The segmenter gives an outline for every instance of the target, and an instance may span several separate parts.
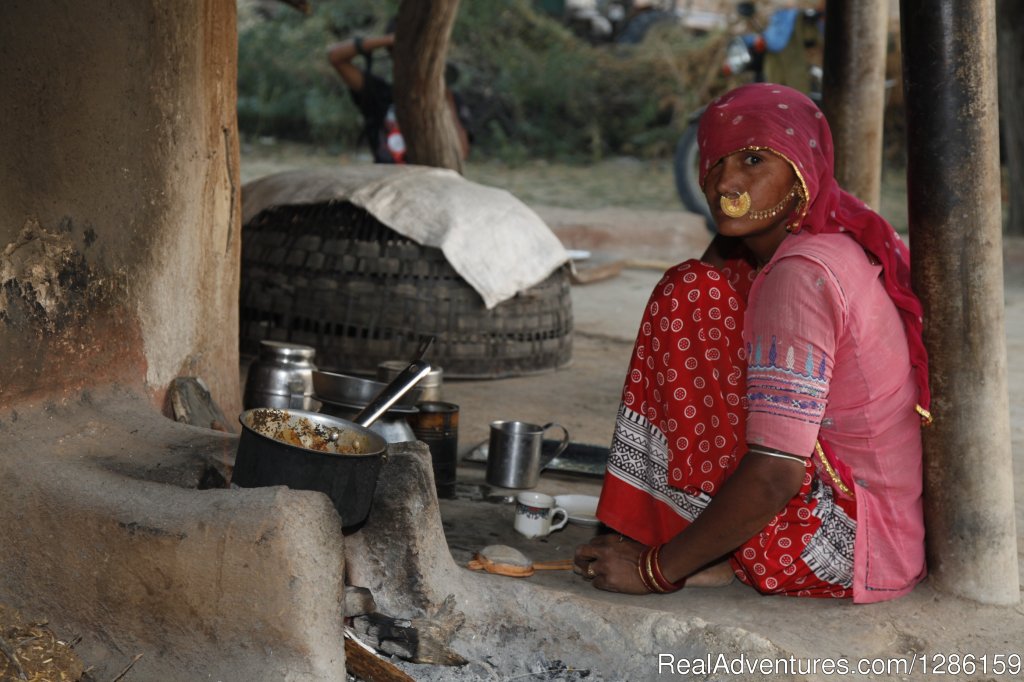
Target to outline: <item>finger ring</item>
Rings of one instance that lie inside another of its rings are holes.
[[[588,566],[586,574],[587,577],[593,579],[596,575],[596,574],[592,566]]]

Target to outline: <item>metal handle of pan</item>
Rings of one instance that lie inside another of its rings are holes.
[[[363,427],[369,427],[393,405],[431,371],[431,366],[428,362],[421,360],[415,360],[393,380],[351,420]]]

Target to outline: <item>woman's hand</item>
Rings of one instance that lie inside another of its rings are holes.
[[[608,534],[595,537],[587,544],[579,546],[576,551],[574,561],[574,572],[593,582],[594,587],[608,591],[632,594],[645,594],[649,591],[640,579],[638,567],[639,557],[645,546],[635,541],[616,534]]]

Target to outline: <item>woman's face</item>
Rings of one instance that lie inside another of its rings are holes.
[[[781,157],[769,151],[737,151],[723,158],[708,171],[704,187],[704,194],[721,235],[737,237],[752,237],[773,233],[779,230],[785,235],[785,222],[798,200],[794,195],[775,216],[756,219],[749,214],[734,218],[730,217],[723,212],[720,201],[723,196],[735,197],[745,192],[750,195],[750,212],[767,211],[784,201],[796,182],[796,175],[789,163]]]

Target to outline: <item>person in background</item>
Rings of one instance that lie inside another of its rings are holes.
[[[764,81],[787,85],[809,95],[815,90],[815,83],[810,64],[820,65],[822,61],[823,31],[823,6],[821,10],[807,10],[795,8],[783,8],[772,13],[769,23],[763,34],[766,52],[764,58],[762,74]]]
[[[392,54],[395,39],[393,19],[383,35],[368,37],[357,37],[329,46],[327,54],[330,64],[335,68],[348,89],[353,101],[362,114],[364,122],[363,136],[369,146],[375,163],[405,163],[406,148],[395,113],[392,84],[385,79],[373,73],[373,58],[376,51],[383,49]],[[462,160],[468,157],[471,139],[468,129],[469,111],[450,88],[446,88],[446,96],[454,119]],[[446,69],[446,82],[450,83],[458,74],[454,66],[449,65]],[[358,56],[365,60],[363,68],[356,66],[355,61]]]
[[[685,586],[722,584],[736,577],[765,594],[853,599],[858,604],[891,599],[909,592],[925,575],[921,425],[930,421],[927,354],[922,339],[922,306],[910,288],[909,249],[890,225],[861,201],[840,188],[835,179],[831,133],[821,110],[806,96],[781,84],[757,83],[734,89],[708,105],[698,130],[701,185],[719,231],[702,261],[690,260],[668,270],[647,303],[623,391],[597,517],[616,533],[600,535],[576,550],[575,569],[600,589],[630,593],[672,592]]]

